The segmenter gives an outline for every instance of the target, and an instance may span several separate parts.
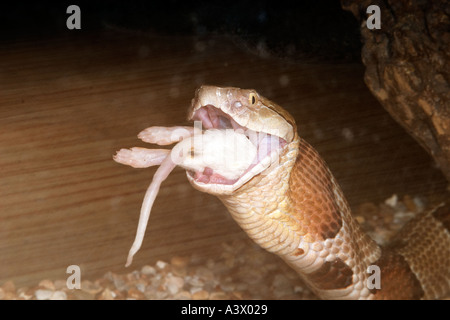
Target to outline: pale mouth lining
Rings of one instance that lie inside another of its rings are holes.
[[[213,105],[206,105],[197,110],[192,117],[192,121],[201,121],[203,130],[214,129],[232,129],[244,134],[257,148],[257,154],[253,162],[239,178],[235,179],[229,179],[216,173],[210,168],[206,168],[202,171],[187,170],[188,176],[196,183],[202,185],[209,185],[213,184],[224,185],[233,185],[244,178],[249,179],[249,173],[253,176],[259,173],[268,167],[279,154],[286,144],[286,140],[280,137],[268,133],[255,131],[245,127],[236,122],[232,117]]]

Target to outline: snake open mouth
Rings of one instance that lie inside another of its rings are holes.
[[[239,175],[225,176],[220,174],[219,170],[209,167],[205,167],[200,170],[187,170],[188,178],[196,184],[203,184],[234,185],[238,183],[241,185],[246,182],[252,177],[262,172],[274,162],[278,157],[280,152],[286,144],[286,140],[275,135],[262,131],[254,131],[240,124],[231,116],[220,109],[212,105],[207,105],[196,110],[192,117],[192,120],[201,122],[203,130],[209,130],[213,129],[220,130],[231,130],[246,137],[254,147],[255,153],[245,170],[234,172]],[[240,144],[232,151],[238,155],[247,151],[245,145]],[[226,140],[219,142],[229,143]],[[222,156],[218,153],[217,157]]]

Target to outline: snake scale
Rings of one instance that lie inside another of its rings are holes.
[[[211,168],[186,168],[187,177],[194,188],[216,196],[222,201],[234,219],[252,240],[268,251],[276,254],[292,267],[317,296],[324,299],[438,299],[446,296],[450,290],[450,205],[444,203],[430,210],[422,212],[408,223],[388,246],[382,247],[364,233],[354,218],[341,189],[324,161],[315,149],[299,136],[294,119],[286,110],[252,90],[228,87],[202,86],[197,90],[188,114],[188,120],[200,121],[202,128],[178,127],[150,127],[140,133],[139,138],[146,142],[167,145],[192,136],[204,129],[240,130],[249,137],[252,133],[259,137],[253,142],[258,151],[258,158],[235,180],[220,175]],[[132,258],[141,245],[152,206],[161,183],[177,164],[172,161],[170,150],[134,148],[120,150],[113,158],[117,162],[139,168],[160,165],[147,192],[142,206],[137,235],[129,254],[127,265],[131,264]]]

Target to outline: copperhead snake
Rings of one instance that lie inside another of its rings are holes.
[[[188,114],[188,119],[200,122],[202,127],[149,127],[137,136],[146,142],[167,145],[191,138],[197,134],[206,138],[205,130],[232,130],[252,141],[256,152],[246,157],[252,161],[243,164],[248,168],[232,175],[233,165],[222,172],[225,162],[198,164],[175,163],[171,155],[178,153],[165,149],[146,149],[142,148],[122,149],[113,157],[116,162],[140,168],[160,165],[144,198],[136,238],[128,256],[127,265],[131,264],[133,255],[138,251],[142,242],[150,212],[161,183],[176,165],[184,165],[189,182],[198,190],[217,196],[227,208],[234,219],[252,240],[268,251],[277,254],[296,271],[313,292],[323,299],[437,299],[450,293],[450,205],[444,204],[420,214],[407,224],[389,246],[381,247],[362,231],[358,223],[352,217],[350,208],[338,184],[324,161],[315,149],[299,136],[293,117],[281,107],[252,90],[228,87],[202,86],[197,90]],[[370,270],[379,270],[380,286],[369,285],[372,274]],[[194,157],[198,149],[192,147],[187,150],[188,157]],[[216,154],[214,146],[203,147],[205,152]],[[216,142],[216,147],[225,144],[232,136]],[[242,152],[242,138],[237,145],[237,153]],[[253,133],[257,138],[251,139]]]

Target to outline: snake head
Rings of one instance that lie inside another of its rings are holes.
[[[295,122],[292,116],[282,108],[268,99],[260,95],[254,89],[243,89],[231,87],[220,87],[204,85],[197,89],[188,114],[188,120],[198,120],[202,121],[203,127],[207,129],[214,128],[225,129],[230,127],[230,124],[234,128],[246,128],[258,132],[262,132],[282,138],[285,142],[289,143],[293,140],[296,130]],[[226,122],[219,122],[224,119]],[[228,124],[226,120],[231,121]]]
[[[229,129],[238,130],[247,136],[258,149],[258,154],[252,165],[237,179],[210,179],[206,176],[215,174],[210,170],[203,172],[186,171],[188,179],[193,186],[201,191],[216,195],[231,194],[254,177],[265,172],[269,167],[278,161],[284,147],[295,139],[297,130],[293,117],[286,111],[271,101],[258,94],[255,90],[230,87],[220,87],[203,85],[197,90],[188,113],[188,120],[201,121],[203,129]],[[237,148],[236,153],[243,152]]]

